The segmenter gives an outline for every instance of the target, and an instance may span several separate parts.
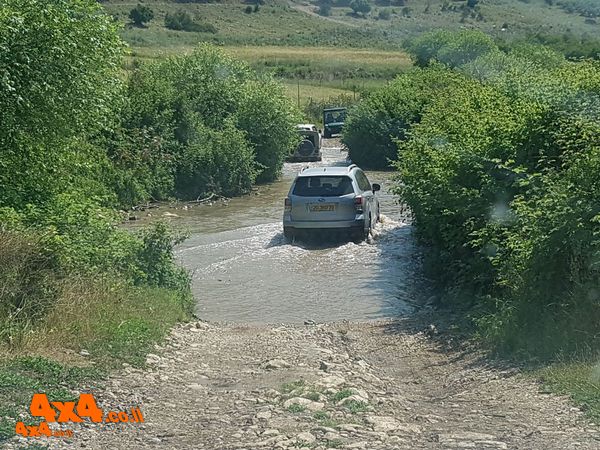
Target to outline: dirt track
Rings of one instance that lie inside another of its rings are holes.
[[[418,319],[357,324],[256,327],[194,323],[175,329],[165,346],[149,356],[146,370],[127,368],[112,377],[97,395],[103,407],[117,410],[139,405],[146,418],[145,424],[105,425],[90,424],[75,430],[74,440],[52,441],[52,448],[127,449],[146,448],[184,449],[267,449],[288,448],[421,449],[456,448],[487,449],[600,449],[600,431],[585,421],[581,412],[565,399],[542,393],[539,387],[514,370],[495,367],[475,353],[448,349],[449,335],[430,333],[426,324],[437,316],[431,311]]]

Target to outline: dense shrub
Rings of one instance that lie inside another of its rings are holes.
[[[256,177],[257,170],[253,150],[244,133],[237,129],[231,123],[222,130],[214,130],[203,127],[198,128],[198,138],[192,143],[184,148],[177,177],[177,190],[180,195],[187,198],[198,198],[209,193],[218,193],[228,196],[233,196],[248,192]]]
[[[30,203],[43,202],[57,193],[81,187],[80,181],[95,172],[96,163],[104,159],[92,157],[83,142],[100,129],[109,128],[114,105],[118,104],[120,84],[118,75],[122,48],[115,24],[101,12],[103,7],[91,1],[76,2],[68,8],[64,1],[5,0],[0,15],[0,107],[2,122],[0,129],[0,146],[2,153],[0,160],[0,206],[12,206],[19,209]]]
[[[365,16],[371,11],[372,7],[369,1],[370,0],[351,0],[349,5],[355,14],[361,14]]]
[[[175,12],[166,14],[164,22],[166,28],[183,31],[196,32],[217,33],[217,29],[214,25],[202,22],[193,17],[190,13],[182,10]]]
[[[7,342],[13,345],[17,344],[21,332],[29,322],[38,320],[45,315],[56,297],[57,289],[56,281],[53,277],[53,270],[56,264],[52,257],[44,253],[40,247],[40,237],[34,235],[0,230],[0,284],[2,288],[0,292],[0,342]]]
[[[4,287],[0,291],[0,345],[19,346],[26,334],[42,325],[48,315],[60,315],[65,313],[65,308],[73,308],[72,301],[82,301],[78,298],[64,298],[64,287],[73,283],[75,279],[87,280],[88,284],[109,278],[111,285],[119,284],[121,292],[133,292],[136,286],[152,286],[169,291],[169,295],[176,299],[178,312],[183,318],[191,312],[191,297],[189,293],[189,279],[187,273],[173,262],[172,249],[178,238],[170,233],[162,223],[138,236],[116,227],[115,216],[111,211],[80,199],[62,197],[52,204],[18,215],[18,221],[6,222],[6,210],[1,218],[4,228],[0,232],[0,284]],[[92,304],[94,300],[106,301],[106,299],[86,298],[87,303],[86,309],[101,309],[101,305]],[[153,298],[148,296],[144,301],[151,306]],[[144,319],[139,311],[132,316]]]
[[[240,101],[239,107],[234,116],[237,127],[245,132],[250,143],[254,149],[256,162],[259,169],[257,180],[263,182],[275,180],[279,175],[283,167],[284,160],[290,149],[294,147],[298,138],[294,125],[299,122],[299,116],[286,95],[281,85],[268,78],[251,80],[245,84]]]
[[[139,4],[130,11],[129,17],[133,24],[140,27],[149,22],[154,18],[154,13],[152,9],[146,5]]]
[[[476,59],[485,54],[499,50],[498,49],[492,38],[480,31],[463,31],[456,33],[442,30],[426,33],[405,43],[405,47],[412,57],[415,64],[420,67],[425,67],[433,61],[438,61],[451,67],[455,67],[460,66]]]
[[[378,14],[378,18],[381,20],[390,20],[391,16],[391,10],[388,8],[384,8],[380,10]]]
[[[600,175],[598,160],[600,136],[600,79],[597,65],[589,63],[571,63],[547,64],[533,52],[531,61],[523,61],[529,52],[516,52],[492,64],[493,68],[484,74],[476,68],[489,66],[494,57],[487,55],[460,68],[465,72],[479,75],[476,79],[446,86],[426,108],[419,124],[413,126],[409,140],[401,141],[398,166],[402,177],[402,195],[414,212],[419,236],[432,248],[432,269],[447,291],[446,301],[468,300],[466,304],[475,309],[480,334],[503,349],[524,351],[548,356],[560,351],[580,351],[597,347],[599,322],[600,305],[597,287],[600,281],[596,259],[600,251],[597,217],[599,211],[593,200],[598,194]]]
[[[524,42],[530,43],[534,42],[551,48],[564,54],[567,58],[577,60],[577,59],[586,58],[600,59],[600,40],[589,37],[584,37],[578,36],[572,33],[565,33],[560,35],[552,34],[537,33],[527,37]],[[514,42],[501,42],[500,46],[508,50],[514,45]]]
[[[319,4],[318,11],[317,9],[318,14],[322,16],[327,17],[331,15],[331,11],[332,5],[328,2],[320,2]]]
[[[420,121],[421,116],[426,106],[434,100],[439,90],[462,81],[464,77],[438,66],[433,70],[416,69],[402,74],[384,88],[369,95],[355,107],[351,109],[346,122],[343,137],[343,141],[349,150],[349,155],[352,161],[364,167],[373,168],[387,168],[398,156],[396,140],[407,138],[412,124]]]
[[[144,137],[152,151],[145,157],[146,149],[125,147],[133,153],[126,161],[138,161],[131,170],[141,174],[140,185],[147,189],[144,173],[163,173],[172,180],[175,192],[189,199],[212,193],[234,195],[246,192],[257,178],[262,181],[274,180],[281,170],[284,157],[293,145],[295,136],[294,128],[297,118],[290,100],[285,96],[281,87],[268,78],[260,78],[246,66],[213,47],[205,46],[188,56],[173,58],[163,62],[144,66],[135,71],[130,79],[128,95],[130,99],[124,120],[125,136]],[[118,160],[122,160],[123,146],[117,146]],[[153,169],[146,172],[140,169],[150,165]]]
[[[5,0],[0,13],[0,109],[2,115],[0,173],[0,345],[19,346],[26,337],[52,335],[56,342],[75,347],[83,342],[119,357],[133,353],[137,355],[177,320],[184,320],[192,313],[188,274],[173,262],[173,246],[182,240],[160,223],[137,234],[118,226],[122,218],[114,207],[181,194],[192,198],[211,192],[233,195],[248,191],[258,175],[271,180],[281,170],[281,160],[294,142],[294,111],[279,86],[270,79],[259,78],[245,66],[211,47],[202,47],[192,55],[137,67],[124,82],[121,71],[122,44],[115,24],[94,0],[67,1]],[[56,317],[68,317],[72,322],[55,325]]]

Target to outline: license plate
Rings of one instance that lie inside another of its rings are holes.
[[[330,211],[334,211],[336,205],[332,204],[318,204],[316,205],[310,205],[309,209],[310,209],[311,212],[319,212]]]

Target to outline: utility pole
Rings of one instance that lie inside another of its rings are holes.
[[[297,91],[297,95],[298,107],[300,110],[300,82],[298,78]]]

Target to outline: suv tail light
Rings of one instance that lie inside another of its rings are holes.
[[[284,202],[284,211],[286,212],[290,212],[291,210],[292,205],[291,203],[291,199],[287,198],[286,198]]]
[[[356,211],[357,212],[362,213],[363,211],[363,198],[359,196],[354,198],[354,204]]]

